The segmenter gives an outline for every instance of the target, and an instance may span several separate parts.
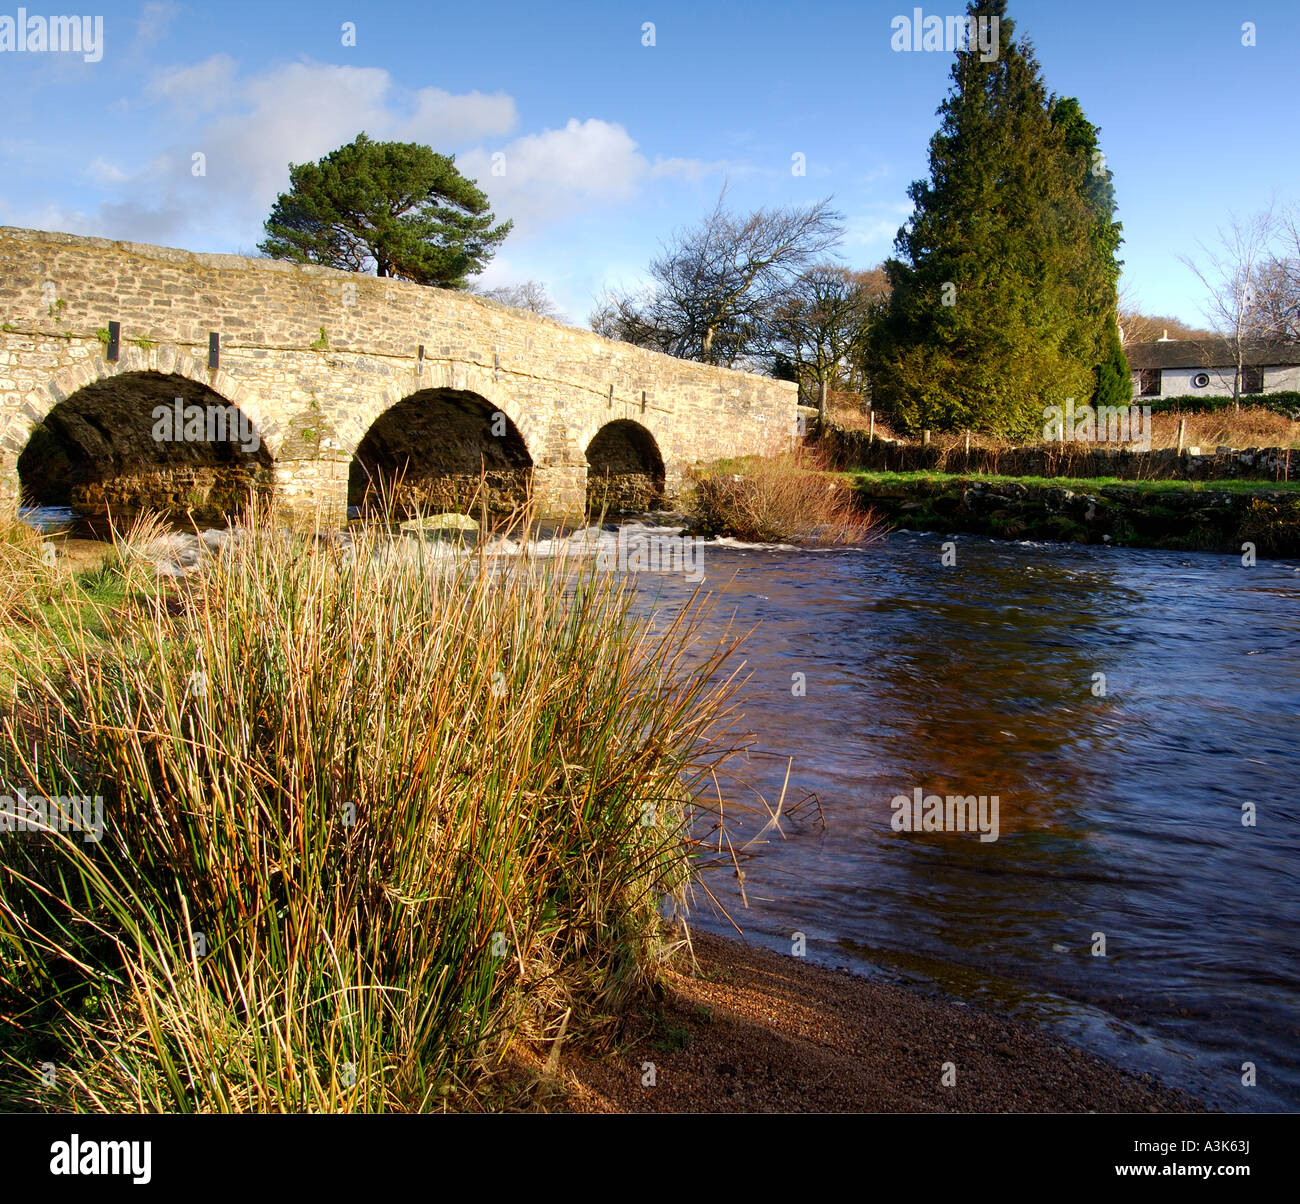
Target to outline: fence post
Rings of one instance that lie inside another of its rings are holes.
[[[1186,420],[1185,416],[1180,418],[1177,441],[1177,454],[1182,455],[1184,448],[1184,443]]]

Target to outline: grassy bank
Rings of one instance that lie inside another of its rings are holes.
[[[1292,493],[1300,495],[1300,481],[1274,482],[1229,479],[1212,481],[1158,480],[1133,481],[1112,477],[1054,477],[1014,476],[1002,474],[968,474],[925,471],[911,472],[879,472],[860,470],[843,474],[857,485],[904,485],[920,483],[939,485],[978,481],[991,485],[1014,483],[1033,488],[1058,488],[1089,492],[1097,492],[1111,487],[1136,491],[1143,494],[1178,493],[1226,493],[1240,495],[1258,495],[1276,493]]]
[[[70,615],[79,614],[77,628],[94,640],[102,636],[113,609],[123,601],[125,584],[121,563],[116,553],[110,553],[103,566],[80,572],[71,571],[56,558],[50,542],[27,524],[15,518],[0,519],[0,669],[0,698],[12,699],[21,665],[39,660],[68,639],[73,629],[68,622]]]
[[[665,898],[681,903],[692,878],[725,842],[701,809],[740,740],[732,727],[731,642],[700,644],[700,600],[654,631],[636,618],[618,577],[560,561],[433,561],[422,544],[364,532],[352,548],[256,525],[184,584],[159,582],[128,541],[96,600],[79,581],[45,591],[41,556],[12,559],[4,601],[10,686],[0,719],[1,794],[102,798],[102,839],[52,826],[0,834],[0,1108],[111,1111],[419,1110],[467,1104],[515,1037],[599,1041],[630,1001],[654,989],[670,939],[660,918]]]
[[[1239,410],[1233,409],[1229,398],[1222,407],[1211,410],[1184,410],[1153,407],[1151,418],[1151,446],[1155,449],[1176,448],[1181,431],[1184,447],[1199,446],[1209,451],[1223,444],[1239,448],[1256,447],[1287,447],[1300,449],[1300,420],[1263,406],[1244,406]],[[831,424],[846,430],[866,430],[873,426],[870,411],[855,405],[846,404],[830,407]],[[966,432],[936,432],[931,436],[936,446],[947,456],[965,449]],[[1011,450],[1015,445],[1012,441],[973,432],[970,437],[971,450]],[[877,414],[874,424],[875,435],[884,438],[898,437],[884,418]],[[1142,406],[1143,400],[1135,397],[1132,404]]]

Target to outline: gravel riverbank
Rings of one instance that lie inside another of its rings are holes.
[[[1136,1077],[1024,1025],[901,988],[813,965],[737,941],[694,933],[695,970],[684,957],[672,974],[660,1009],[640,1015],[617,1050],[597,1057],[564,1048],[549,1110],[584,1112],[1063,1112],[1161,1113],[1203,1111],[1198,1101],[1147,1078]],[[945,1062],[955,1067],[956,1085],[942,1085]],[[654,1086],[644,1086],[645,1062],[654,1064]]]

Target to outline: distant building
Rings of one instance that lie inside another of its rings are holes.
[[[1222,339],[1178,340],[1161,339],[1153,342],[1124,344],[1124,348],[1133,376],[1133,396],[1135,401],[1185,395],[1232,396],[1236,359],[1232,344]],[[1266,343],[1246,348],[1243,358],[1242,395],[1257,394],[1300,389],[1300,344]]]

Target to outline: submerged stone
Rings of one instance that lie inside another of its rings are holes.
[[[441,537],[445,534],[455,534],[461,532],[479,532],[479,522],[468,515],[452,512],[406,520],[400,524],[400,530],[408,534]]]

